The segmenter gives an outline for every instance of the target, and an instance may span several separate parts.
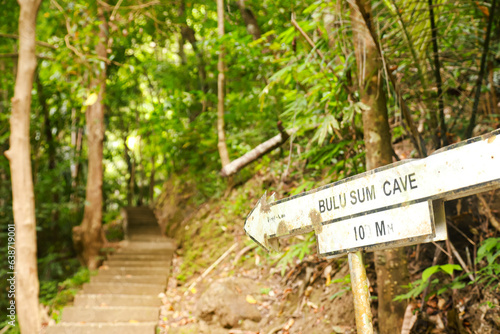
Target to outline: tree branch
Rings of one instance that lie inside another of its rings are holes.
[[[46,42],[40,41],[36,41],[36,43],[37,45],[53,49],[57,49],[55,46],[50,44]],[[15,39],[19,39],[19,36],[14,34],[10,34],[0,33],[0,37],[7,38]]]
[[[17,59],[19,55],[19,53],[3,53],[5,54],[0,54],[0,59],[3,58],[8,58]],[[40,59],[55,61],[55,59],[51,57],[40,55],[37,54],[36,57]]]
[[[281,133],[264,142],[260,144],[256,147],[242,156],[234,160],[222,168],[220,173],[223,177],[227,177],[233,175],[246,166],[252,162],[256,160],[278,147],[286,141],[296,130],[295,128],[290,130],[284,131],[279,131]]]

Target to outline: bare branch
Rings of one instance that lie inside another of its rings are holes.
[[[53,49],[57,49],[55,46],[50,44],[46,42],[40,41],[36,41],[36,43],[37,45]],[[0,33],[0,37],[7,38],[15,39],[19,39],[19,36],[14,34],[10,34]]]
[[[0,59],[3,58],[8,58],[17,59],[19,55],[18,53],[7,53],[3,54],[0,54]],[[55,59],[51,57],[40,55],[37,54],[36,57],[40,59],[47,60],[55,61]]]
[[[151,1],[151,2],[137,5],[125,6],[121,6],[121,8],[118,4],[116,5],[122,9],[130,9],[132,10],[141,9],[157,5],[159,5],[162,3],[159,1]],[[116,6],[109,4],[101,0],[98,0],[98,1],[101,5],[107,9],[115,8]],[[120,1],[119,1],[120,3],[122,2]]]

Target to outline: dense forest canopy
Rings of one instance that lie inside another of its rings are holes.
[[[273,173],[280,176],[276,192],[285,184],[293,185],[285,194],[295,194],[366,171],[363,115],[374,107],[366,103],[365,94],[373,94],[364,84],[365,79],[374,75],[386,102],[393,161],[424,156],[443,146],[499,128],[500,109],[500,11],[496,0],[350,0],[314,1],[278,0],[228,0],[223,5],[224,33],[219,32],[216,1],[166,0],[120,0],[114,1],[42,0],[36,22],[36,69],[33,80],[29,138],[35,204],[38,268],[41,301],[48,300],[57,294],[57,283],[78,271],[81,265],[76,255],[74,230],[84,219],[87,183],[92,168],[87,163],[92,152],[89,111],[102,103],[104,132],[102,158],[102,223],[108,233],[121,207],[151,204],[162,194],[164,183],[173,177],[194,185],[193,200],[199,204],[223,196],[228,188],[241,186],[255,174]],[[9,149],[10,120],[20,54],[19,43],[19,4],[12,0],[0,0],[0,222],[2,262],[0,269],[2,295],[6,284],[7,225],[13,222],[11,170],[4,152]],[[219,76],[222,68],[224,73],[223,115],[225,140],[230,162],[279,134],[283,134],[277,148],[229,178],[221,176],[220,133],[218,128]],[[360,46],[356,35],[366,28],[375,48],[371,56],[381,65],[371,74],[369,62],[355,55]],[[364,19],[354,19],[354,5],[363,8]],[[8,300],[2,297],[0,304],[1,325]]]

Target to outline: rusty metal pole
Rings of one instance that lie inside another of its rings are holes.
[[[348,258],[351,277],[351,283],[354,300],[354,304],[356,324],[358,334],[373,334],[372,318],[369,295],[368,281],[365,268],[363,262],[362,252],[358,251],[353,253],[348,253]]]

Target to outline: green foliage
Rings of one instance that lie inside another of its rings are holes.
[[[347,292],[352,291],[350,274],[348,274],[344,277],[339,279],[332,280],[329,284],[340,284],[340,289],[335,293],[331,296],[330,295],[329,300],[333,300],[342,296]]]
[[[461,289],[471,284],[477,284],[485,288],[496,290],[500,283],[500,263],[496,260],[500,255],[500,238],[487,238],[477,250],[476,264],[484,264],[484,266],[474,273],[475,279],[466,283],[469,279],[469,274],[465,274],[458,276],[449,283],[443,283],[441,279],[436,278],[431,281],[430,279],[434,274],[443,273],[449,276],[453,275],[454,271],[462,271],[462,267],[458,265],[454,265],[450,264],[433,266],[425,269],[422,274],[422,278],[405,287],[409,289],[408,293],[397,296],[394,300],[404,300],[416,298],[423,292],[426,287],[430,287],[428,297],[434,294],[440,295],[451,289]]]
[[[497,260],[500,255],[500,238],[488,238],[482,243],[477,252],[476,263],[484,263],[484,259],[486,261],[485,265],[476,273],[476,279],[475,283],[479,284],[484,285],[485,288],[490,288],[494,290],[498,289],[500,282],[500,262]]]
[[[297,242],[295,242],[288,247],[280,258],[276,265],[280,270],[283,277],[289,265],[294,265],[296,260],[301,261],[305,258],[304,257],[310,254],[315,247],[316,239],[314,234],[312,233],[305,236],[304,240]]]
[[[427,298],[435,294],[439,295],[443,293],[449,289],[458,289],[462,288],[466,285],[456,280],[449,284],[443,284],[440,279],[436,278],[431,281],[430,279],[432,275],[439,273],[443,273],[447,275],[452,276],[455,270],[460,271],[462,270],[461,266],[457,265],[449,264],[439,265],[432,266],[424,270],[422,274],[422,278],[406,286],[409,290],[409,292],[405,294],[397,296],[394,300],[398,301],[410,299],[418,297],[428,286],[430,290]],[[438,285],[440,287],[438,290]]]
[[[90,282],[90,277],[97,274],[97,270],[93,272],[81,266],[74,275],[61,282],[53,281],[40,281],[40,302],[45,305],[49,306],[51,310],[59,310],[61,309],[74,299],[74,297],[84,283]]]

